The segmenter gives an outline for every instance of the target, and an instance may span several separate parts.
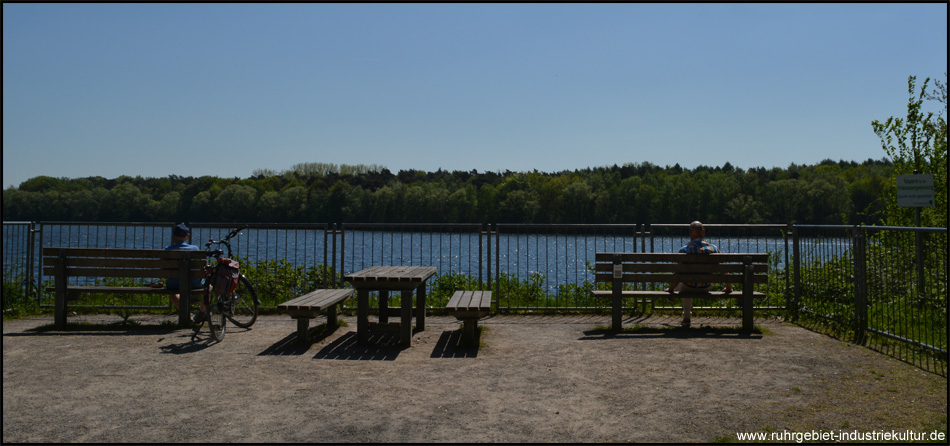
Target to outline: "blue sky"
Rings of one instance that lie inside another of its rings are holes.
[[[947,4],[52,4],[3,4],[3,188],[33,177],[203,176],[248,177],[257,169],[287,170],[297,163],[376,164],[397,170],[557,171],[647,161],[660,165],[766,167],[816,163],[826,158],[860,161],[885,157],[869,122],[906,113],[908,75],[943,79],[947,68]]]

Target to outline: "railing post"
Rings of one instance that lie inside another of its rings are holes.
[[[920,232],[920,224],[919,220],[920,210],[918,206],[917,211],[918,222],[917,220],[917,228],[914,232],[915,236],[916,266],[917,276],[917,295],[921,297],[925,296],[925,285],[924,260],[923,235],[921,230]]]
[[[36,222],[31,221],[28,228],[27,241],[27,262],[26,269],[27,275],[25,295],[25,300],[28,302],[35,289],[39,291],[39,286],[34,286],[34,263],[36,258],[35,254],[35,228]],[[41,293],[37,292],[36,295],[36,300],[37,306],[39,306]],[[41,271],[37,276],[41,276]]]
[[[654,231],[652,230],[652,226],[651,224],[648,228],[646,224],[645,223],[644,227],[648,232],[650,244],[650,249],[648,252],[652,253],[655,252],[654,243]],[[642,252],[646,252],[648,251],[644,251]]]
[[[484,290],[482,286],[483,280],[483,237],[486,232],[483,226],[479,228],[478,245],[478,276],[479,290],[482,291]]]
[[[791,308],[791,318],[793,322],[798,320],[801,308],[801,295],[802,291],[801,284],[801,270],[800,235],[797,226],[792,225],[791,229],[793,244],[793,265],[794,285]]]
[[[331,266],[329,263],[328,252],[327,248],[329,239],[329,234],[331,230],[330,224],[326,224],[324,228],[323,259],[323,286],[330,287],[329,277],[328,277]]]
[[[855,342],[862,345],[865,341],[865,336],[868,323],[868,309],[866,279],[866,247],[864,234],[859,224],[852,228],[854,259],[854,273],[855,325],[854,329],[855,333]]]
[[[790,264],[789,241],[789,236],[793,230],[793,226],[790,222],[783,233],[784,245],[784,264],[785,288],[784,292],[786,311],[790,313],[791,303],[790,305],[791,291],[791,272],[792,268]]]
[[[338,224],[339,229],[334,233],[340,235],[340,265],[335,265],[335,270],[339,270],[341,272],[333,277],[339,277],[340,279],[339,286],[342,288],[344,285],[343,276],[345,273],[345,228],[342,222]],[[334,237],[334,257],[335,255],[336,243],[336,239]]]
[[[325,231],[324,254],[325,273],[328,268],[331,276],[329,282],[325,279],[324,283],[327,283],[329,286],[342,288],[344,284],[342,280],[343,268],[345,257],[344,249],[345,237],[341,237],[344,233],[342,222],[339,225],[339,230],[337,223],[328,224]],[[327,264],[327,242],[328,238],[333,238],[330,243],[331,251],[329,258],[331,263]],[[339,265],[337,262],[337,235],[341,236],[340,244],[341,244],[340,250]],[[341,277],[338,284],[337,277]],[[342,271],[338,275],[337,271]]]
[[[493,224],[495,228],[494,232],[495,238],[495,287],[499,289],[493,291],[493,296],[495,296],[496,302],[496,309],[500,309],[501,298],[500,287],[500,230],[497,223]],[[509,309],[510,307],[510,297],[509,299]]]
[[[622,303],[623,273],[620,254],[615,253],[612,259],[613,263],[612,286],[612,330],[620,332],[622,326]]]

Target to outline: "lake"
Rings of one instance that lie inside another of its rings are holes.
[[[343,265],[342,272],[349,273],[374,265],[429,265],[437,267],[439,274],[454,273],[480,278],[485,281],[499,273],[511,275],[523,281],[537,275],[544,276],[543,287],[553,294],[561,284],[579,284],[594,279],[587,265],[594,263],[594,252],[674,252],[689,240],[685,236],[665,235],[683,232],[677,225],[655,226],[652,233],[638,232],[633,225],[497,225],[488,233],[479,225],[350,225],[343,231],[327,230],[325,225],[254,225],[231,240],[235,256],[247,258],[252,261],[282,259],[293,265],[312,266],[318,264]],[[162,249],[171,243],[168,224],[82,224],[46,223],[42,227],[36,242],[44,247],[52,246]],[[720,235],[706,238],[725,252],[775,252],[781,269],[785,265],[787,244],[781,233],[771,228],[767,231],[751,231],[747,226],[723,227],[706,231]],[[209,237],[220,238],[227,234],[233,226],[215,225],[194,225],[192,243],[203,248]],[[4,268],[16,261],[17,252],[8,252],[6,246],[18,246],[16,236],[4,227]]]

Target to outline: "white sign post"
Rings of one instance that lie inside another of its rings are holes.
[[[915,174],[913,175],[897,175],[897,204],[901,207],[930,207],[934,206],[935,196],[933,174]]]
[[[914,175],[897,175],[897,202],[899,207],[914,207],[916,226],[921,227],[921,207],[933,207],[935,198],[933,174],[918,174],[916,170]],[[918,293],[922,293],[925,285],[922,259],[923,255],[922,235],[918,230],[915,235]]]

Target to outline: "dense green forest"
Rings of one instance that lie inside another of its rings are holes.
[[[9,221],[39,220],[98,221],[318,222],[563,223],[637,223],[684,222],[699,218],[710,223],[882,224],[886,204],[882,198],[895,168],[891,161],[869,159],[863,162],[825,160],[815,165],[791,165],[786,168],[737,168],[727,162],[723,166],[685,169],[678,165],[662,167],[646,162],[550,173],[404,170],[394,173],[381,166],[340,166],[324,163],[302,163],[282,172],[259,170],[251,178],[186,177],[148,178],[123,176],[115,179],[95,177],[73,179],[39,176],[3,191],[3,219]]]

